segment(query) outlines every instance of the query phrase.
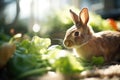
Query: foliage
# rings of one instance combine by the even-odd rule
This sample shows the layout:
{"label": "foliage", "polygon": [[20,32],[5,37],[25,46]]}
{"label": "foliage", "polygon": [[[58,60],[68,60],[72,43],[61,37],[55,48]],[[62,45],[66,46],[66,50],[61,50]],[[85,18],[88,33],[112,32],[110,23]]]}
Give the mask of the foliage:
{"label": "foliage", "polygon": [[55,67],[57,71],[62,73],[65,74],[72,74],[79,73],[84,70],[84,67],[79,63],[81,62],[78,62],[76,58],[73,56],[69,54],[65,57],[62,57],[56,60],[54,64],[53,63],[53,67]]}
{"label": "foliage", "polygon": [[[31,75],[38,74],[42,74],[49,70],[49,68],[48,70],[49,64],[47,60],[43,60],[42,57],[42,55],[47,53],[47,49],[46,51],[47,48],[50,44],[50,39],[47,38],[43,39],[36,36],[34,36],[31,41],[29,40],[23,40],[23,41],[16,44],[16,48],[17,47],[13,57],[9,60],[8,65],[8,71],[10,75],[16,78],[18,78],[19,76],[19,78]],[[38,72],[39,71],[41,72]]]}
{"label": "foliage", "polygon": [[52,38],[61,38],[62,37],[63,39],[63,35],[64,35],[66,30],[73,25],[72,21],[69,16],[69,10],[67,9],[62,9],[58,10],[51,10],[51,12],[49,12],[49,13],[44,20],[41,21],[41,25],[45,27],[42,27],[42,31],[39,33],[43,34],[41,36],[45,35],[43,36],[45,37],[46,36]]}
{"label": "foliage", "polygon": [[4,43],[9,41],[10,38],[11,37],[2,32],[0,32],[0,46]]}
{"label": "foliage", "polygon": [[78,73],[84,70],[84,68],[80,63],[75,56],[74,57],[72,53],[62,49],[61,46],[57,45],[55,45],[50,47],[49,47],[48,51],[49,49],[49,54],[47,58],[48,60],[49,58],[49,62],[52,66],[52,68],[53,68],[58,72],[65,74],[69,74]]}
{"label": "foliage", "polygon": [[92,57],[92,62],[90,63],[97,65],[102,65],[104,62],[104,58],[102,57],[94,57],[96,56]]}
{"label": "foliage", "polygon": [[90,18],[89,25],[92,26],[93,30],[96,32],[102,31],[105,30],[113,30],[112,26],[111,25],[110,23],[109,25],[109,21],[105,19],[103,19],[100,15],[90,12]]}

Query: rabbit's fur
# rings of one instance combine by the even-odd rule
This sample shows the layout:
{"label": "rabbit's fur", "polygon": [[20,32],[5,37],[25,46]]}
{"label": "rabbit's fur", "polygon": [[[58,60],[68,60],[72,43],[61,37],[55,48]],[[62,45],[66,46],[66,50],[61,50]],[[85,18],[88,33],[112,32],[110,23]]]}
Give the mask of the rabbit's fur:
{"label": "rabbit's fur", "polygon": [[64,40],[64,42],[63,42],[65,46],[69,48],[73,48],[74,51],[82,58],[90,60],[93,56],[103,56],[106,61],[110,61],[118,58],[120,59],[120,32],[114,31],[104,31],[96,33],[94,33],[94,32],[87,24],[89,20],[89,15],[88,10],[87,8],[83,8],[79,14],[79,16],[71,10],[70,11],[73,21],[75,25],[71,27],[71,28],[67,30]]}

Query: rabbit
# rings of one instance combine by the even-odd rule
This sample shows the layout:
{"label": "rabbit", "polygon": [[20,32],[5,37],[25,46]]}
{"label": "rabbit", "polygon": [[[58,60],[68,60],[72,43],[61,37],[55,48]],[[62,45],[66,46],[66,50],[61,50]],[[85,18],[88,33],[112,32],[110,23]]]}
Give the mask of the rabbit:
{"label": "rabbit", "polygon": [[78,15],[70,9],[70,13],[74,24],[72,27],[67,30],[64,38],[63,43],[65,47],[73,49],[74,52],[78,54],[78,56],[82,58],[83,59],[91,60],[93,56],[98,57],[102,56],[106,62],[112,61],[113,60],[120,59],[120,32],[114,31],[103,31],[95,33],[92,28],[88,25],[89,19],[89,13],[87,8],[83,8],[79,14],[80,15]]}

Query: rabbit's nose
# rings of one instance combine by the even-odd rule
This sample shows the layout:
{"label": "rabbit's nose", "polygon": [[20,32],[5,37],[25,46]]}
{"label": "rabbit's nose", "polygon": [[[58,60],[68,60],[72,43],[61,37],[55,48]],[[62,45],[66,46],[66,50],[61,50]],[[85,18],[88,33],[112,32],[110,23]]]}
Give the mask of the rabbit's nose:
{"label": "rabbit's nose", "polygon": [[65,40],[64,43],[65,47],[72,47],[73,46],[73,42],[70,40]]}

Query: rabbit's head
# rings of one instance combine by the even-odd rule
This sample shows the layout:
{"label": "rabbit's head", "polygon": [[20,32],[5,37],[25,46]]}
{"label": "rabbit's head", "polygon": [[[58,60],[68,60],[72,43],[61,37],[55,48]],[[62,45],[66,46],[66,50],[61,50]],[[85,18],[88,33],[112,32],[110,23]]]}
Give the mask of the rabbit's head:
{"label": "rabbit's head", "polygon": [[88,23],[89,17],[88,9],[87,8],[83,8],[79,14],[80,15],[78,15],[71,10],[70,9],[70,13],[72,17],[74,24],[74,26],[73,26],[67,30],[64,40],[64,42],[63,42],[66,47],[70,48],[74,48],[76,46],[80,46],[84,44],[89,41],[90,38],[91,40],[92,34],[93,34],[91,28],[90,30],[90,26],[89,28],[87,24]]}

